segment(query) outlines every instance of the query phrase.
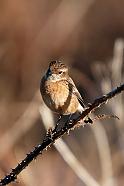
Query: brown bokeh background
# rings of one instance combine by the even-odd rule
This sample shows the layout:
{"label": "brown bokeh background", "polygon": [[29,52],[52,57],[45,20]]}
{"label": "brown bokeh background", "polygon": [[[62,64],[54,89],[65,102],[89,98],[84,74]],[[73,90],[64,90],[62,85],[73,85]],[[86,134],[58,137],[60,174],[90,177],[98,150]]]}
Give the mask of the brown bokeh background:
{"label": "brown bokeh background", "polygon": [[[73,0],[55,0],[51,1],[45,0],[1,0],[0,3],[0,147],[0,176],[1,178],[11,170],[32,148],[42,140],[45,134],[45,129],[40,117],[38,107],[43,103],[40,97],[39,88],[40,79],[47,67],[50,60],[58,59],[62,60],[70,66],[70,73],[73,78],[86,102],[90,102],[96,97],[102,94],[121,83],[123,75],[123,55],[121,59],[119,52],[123,51],[124,21],[124,1],[120,0],[81,0],[77,1]],[[44,185],[42,186],[71,185],[85,185],[64,161],[61,156],[53,146],[35,161],[19,176],[17,185],[21,186]],[[123,143],[123,96],[118,101],[117,97],[109,106],[105,105],[104,109],[100,109],[97,113],[110,113],[119,114],[120,119],[119,123],[113,120],[107,120],[101,123],[106,133],[111,157],[114,185],[124,185],[124,160],[123,152],[124,148]],[[97,181],[102,182],[101,161],[92,129],[90,126],[73,131],[69,136],[64,137],[64,139],[74,153],[77,158],[82,164]],[[113,75],[117,68],[119,69],[115,76]],[[121,73],[122,78],[117,80],[117,79]],[[38,98],[35,96],[38,90]],[[118,112],[114,113],[115,109]],[[118,68],[121,63],[120,69]],[[108,186],[105,183],[103,185]]]}

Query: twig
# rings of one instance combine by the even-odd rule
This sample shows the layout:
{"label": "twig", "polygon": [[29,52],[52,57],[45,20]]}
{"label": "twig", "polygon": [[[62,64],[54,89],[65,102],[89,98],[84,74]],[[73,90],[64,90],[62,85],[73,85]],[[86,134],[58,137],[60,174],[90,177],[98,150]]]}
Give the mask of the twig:
{"label": "twig", "polygon": [[[100,118],[101,119],[110,118],[114,118],[118,119],[118,117],[114,115],[100,115],[96,116],[93,120],[96,124],[95,126],[91,128],[94,135],[98,151],[101,165],[102,173],[102,180],[100,185],[107,186],[115,186],[116,184],[114,177],[113,179],[112,163],[111,158],[111,154],[108,141],[107,135],[105,130],[103,126],[100,122],[101,121],[96,119]],[[79,161],[74,155],[67,145],[66,144],[62,139],[58,139],[54,145],[55,147],[58,151],[67,164],[69,165],[78,177],[88,186],[98,186],[99,184],[90,174],[83,165]],[[52,113],[44,104],[39,108],[40,112],[43,123],[46,129],[51,128],[49,127],[54,127],[54,121]],[[47,113],[47,117],[44,117],[45,113]],[[92,119],[94,116],[92,113],[92,115]]]}
{"label": "twig", "polygon": [[[67,144],[62,140],[64,139],[58,139],[54,145],[57,150],[65,161],[71,168],[80,179],[81,180],[87,185],[85,186],[100,186],[100,185],[90,174],[82,164],[75,156],[69,148]],[[54,126],[54,121],[52,113],[45,105],[42,105],[40,108],[40,112],[43,123],[47,131],[47,129],[52,126],[53,128]],[[44,117],[45,113],[47,113],[47,117]]]}
{"label": "twig", "polygon": [[104,95],[103,96],[96,99],[95,100],[92,104],[90,104],[88,108],[83,112],[81,116],[80,116],[75,120],[72,121],[72,123],[65,126],[60,130],[56,131],[53,129],[48,130],[48,131],[42,143],[36,146],[33,151],[32,151],[28,154],[27,155],[14,169],[12,169],[11,173],[6,176],[2,179],[1,178],[0,185],[3,186],[1,185],[6,185],[12,182],[13,181],[15,181],[18,175],[23,169],[29,165],[33,159],[34,159],[46,149],[56,141],[54,140],[56,140],[61,137],[65,134],[66,134],[71,130],[75,128],[77,123],[80,121],[92,111],[99,107],[100,106],[104,103],[105,103],[110,99],[123,91],[124,91],[124,84],[121,85],[110,92],[108,94]]}
{"label": "twig", "polygon": [[2,159],[5,155],[15,144],[33,125],[39,117],[38,110],[38,95],[39,91],[37,91],[34,97],[31,102],[28,106],[27,108],[20,118],[13,124],[12,128],[3,135],[0,139],[0,159]]}
{"label": "twig", "polygon": [[101,166],[102,177],[101,186],[116,186],[116,182],[113,175],[112,164],[110,148],[107,135],[103,125],[98,121],[96,121],[96,125],[93,125],[95,126],[91,128],[94,135],[98,151],[99,155],[99,158]]}
{"label": "twig", "polygon": [[[101,85],[101,89],[103,93],[109,92],[112,88],[112,86],[114,86],[118,84],[124,80],[122,73],[124,56],[124,43],[123,39],[118,39],[115,41],[113,58],[108,64],[104,64],[100,62],[99,62],[95,65],[96,71],[94,78],[95,77],[97,82]],[[107,186],[113,186],[117,185],[117,181],[116,178],[113,173],[112,157],[110,157],[114,154],[111,154],[111,147],[109,143],[108,142],[108,138],[106,134],[106,130],[105,130],[103,125],[99,125],[95,121],[96,125],[90,129],[93,129],[98,127],[102,129],[101,132],[103,132],[103,136],[102,133],[101,135],[99,129],[97,133],[95,129],[94,132],[96,132],[96,138],[98,135],[99,140],[97,139],[96,141],[99,152],[100,157],[99,158],[101,163],[102,173],[102,185]],[[119,140],[119,144],[121,148],[121,153],[123,148],[124,147],[122,147],[124,143],[122,142],[124,141],[123,134],[123,96],[121,93],[121,95],[116,98],[118,99],[116,99],[107,105],[107,108],[111,110],[114,114],[119,116],[120,120],[115,120],[115,124],[117,129],[116,134],[117,132],[118,136],[117,140]]]}

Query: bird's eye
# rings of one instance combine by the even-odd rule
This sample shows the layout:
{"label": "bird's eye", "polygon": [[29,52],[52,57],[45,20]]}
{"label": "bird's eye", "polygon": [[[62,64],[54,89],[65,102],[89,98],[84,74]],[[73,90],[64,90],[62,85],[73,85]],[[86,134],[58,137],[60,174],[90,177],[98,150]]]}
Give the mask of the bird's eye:
{"label": "bird's eye", "polygon": [[59,71],[59,74],[62,74],[63,71]]}
{"label": "bird's eye", "polygon": [[48,69],[47,74],[48,76],[52,74],[50,69]]}

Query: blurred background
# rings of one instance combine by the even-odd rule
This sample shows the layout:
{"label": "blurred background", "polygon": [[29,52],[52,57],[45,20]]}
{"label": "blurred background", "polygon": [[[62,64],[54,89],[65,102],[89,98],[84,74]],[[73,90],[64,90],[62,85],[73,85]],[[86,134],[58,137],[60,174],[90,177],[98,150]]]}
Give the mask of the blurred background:
{"label": "blurred background", "polygon": [[[55,0],[51,1],[45,0],[1,0],[0,3],[0,179],[4,176],[22,160],[28,152],[32,150],[34,146],[41,142],[46,132],[46,124],[43,118],[43,115],[39,113],[39,108],[41,105],[41,113],[43,102],[40,96],[39,87],[41,77],[48,66],[50,60],[60,59],[70,67],[70,73],[86,103],[91,102],[97,97],[106,93],[124,81],[124,73],[123,56],[124,44],[123,40],[124,34],[124,1],[120,0]],[[96,110],[96,114],[116,114],[121,120],[109,119],[97,122],[92,127],[88,126],[71,132],[69,136],[64,136],[63,139],[65,144],[75,158],[75,167],[73,164],[63,160],[63,153],[60,152],[53,146],[45,152],[29,165],[19,176],[16,182],[9,185],[28,186],[56,186],[60,185],[69,186],[86,186],[124,186],[124,116],[123,111],[124,107],[124,97],[122,93],[107,104]],[[47,107],[44,113],[44,118],[49,119],[48,125],[58,118],[47,111]],[[64,157],[69,153],[64,151]],[[88,175],[84,176],[84,170]]]}

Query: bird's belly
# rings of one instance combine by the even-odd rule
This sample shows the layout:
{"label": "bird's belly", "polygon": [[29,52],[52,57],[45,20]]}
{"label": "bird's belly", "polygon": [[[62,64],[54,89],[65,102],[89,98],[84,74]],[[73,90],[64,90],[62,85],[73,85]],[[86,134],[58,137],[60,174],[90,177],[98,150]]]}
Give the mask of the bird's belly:
{"label": "bird's belly", "polygon": [[45,88],[46,88],[45,94],[43,95],[42,96],[44,101],[49,108],[55,112],[59,113],[60,114],[68,115],[69,114],[74,113],[76,112],[79,105],[79,103],[77,97],[75,95],[74,96],[70,90],[69,92],[68,86],[64,84],[59,82],[58,84],[54,83],[52,83],[48,84]]}

